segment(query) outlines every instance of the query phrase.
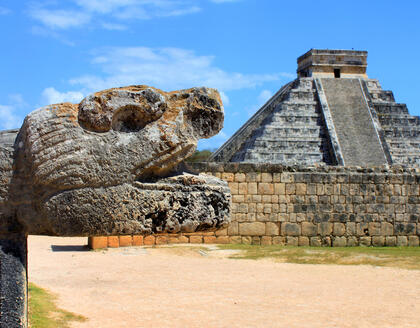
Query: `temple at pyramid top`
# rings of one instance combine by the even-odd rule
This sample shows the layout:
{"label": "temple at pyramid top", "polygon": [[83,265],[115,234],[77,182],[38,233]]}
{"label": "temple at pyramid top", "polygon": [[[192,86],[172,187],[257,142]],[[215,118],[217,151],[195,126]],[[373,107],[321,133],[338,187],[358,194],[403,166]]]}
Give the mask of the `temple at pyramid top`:
{"label": "temple at pyramid top", "polygon": [[378,80],[368,78],[366,73],[367,63],[367,52],[351,50],[329,50],[311,49],[297,59],[297,79],[286,84],[251,117],[232,137],[213,154],[209,160],[227,162],[271,163],[310,165],[318,164],[350,166],[365,166],[399,165],[420,166],[420,124],[419,117],[410,115],[405,104],[395,102],[393,93],[382,89]]}
{"label": "temple at pyramid top", "polygon": [[367,51],[341,50],[328,50],[312,49],[296,59],[298,65],[297,72],[299,77],[319,77],[352,78],[356,77],[367,78],[366,72],[367,64]]}

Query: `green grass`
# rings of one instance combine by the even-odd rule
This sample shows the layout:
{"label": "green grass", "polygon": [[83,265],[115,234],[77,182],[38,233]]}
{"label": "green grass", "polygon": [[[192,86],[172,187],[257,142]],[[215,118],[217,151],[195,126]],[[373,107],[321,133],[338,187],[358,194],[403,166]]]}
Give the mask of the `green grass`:
{"label": "green grass", "polygon": [[86,321],[86,318],[80,315],[75,314],[58,308],[55,303],[56,297],[44,289],[41,288],[30,282],[28,287],[29,291],[29,327],[34,328],[68,328],[71,321]]}
{"label": "green grass", "polygon": [[271,246],[239,245],[234,245],[220,245],[220,249],[229,249],[238,250],[239,253],[231,256],[230,258],[241,259],[257,259],[270,258],[280,262],[306,264],[329,264],[352,265],[367,265],[393,267],[408,269],[420,270],[420,247],[336,247],[332,248],[322,247],[302,247],[280,246],[275,245]]}

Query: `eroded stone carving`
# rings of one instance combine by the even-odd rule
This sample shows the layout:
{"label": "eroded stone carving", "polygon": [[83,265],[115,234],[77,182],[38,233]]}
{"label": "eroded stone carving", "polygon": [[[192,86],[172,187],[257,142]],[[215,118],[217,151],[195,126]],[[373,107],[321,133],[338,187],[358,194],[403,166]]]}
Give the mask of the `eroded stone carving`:
{"label": "eroded stone carving", "polygon": [[[19,244],[22,235],[39,234],[62,236],[84,236],[116,234],[147,234],[163,232],[191,232],[225,227],[229,219],[230,194],[226,183],[216,178],[203,175],[179,174],[179,163],[194,152],[198,139],[213,136],[223,127],[223,109],[219,94],[215,89],[195,88],[167,93],[148,86],[131,86],[106,90],[86,97],[80,104],[62,103],[41,108],[28,115],[18,133],[11,131],[0,134],[0,240],[11,240]],[[5,242],[0,242],[0,255],[4,260],[8,255]],[[0,301],[0,311],[5,306],[5,302]]]}

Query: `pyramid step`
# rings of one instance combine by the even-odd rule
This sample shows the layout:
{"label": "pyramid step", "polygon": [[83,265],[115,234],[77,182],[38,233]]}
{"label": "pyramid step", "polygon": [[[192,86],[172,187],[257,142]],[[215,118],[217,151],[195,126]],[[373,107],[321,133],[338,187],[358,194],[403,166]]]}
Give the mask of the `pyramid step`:
{"label": "pyramid step", "polygon": [[267,153],[259,152],[247,152],[244,157],[244,161],[253,161],[257,160],[260,161],[262,160],[271,163],[280,162],[278,163],[285,162],[309,162],[313,163],[322,161],[322,154],[318,152],[319,153],[281,153],[265,152]]}
{"label": "pyramid step", "polygon": [[400,128],[394,128],[388,127],[390,128],[385,127],[383,130],[386,137],[390,137],[409,138],[416,138],[420,136],[420,127],[416,127],[406,128],[408,127]]}
{"label": "pyramid step", "polygon": [[273,122],[283,123],[290,124],[300,123],[301,124],[315,124],[315,125],[321,122],[321,118],[317,115],[314,114],[310,115],[280,115],[276,113],[276,115],[272,115],[271,120]]}
{"label": "pyramid step", "polygon": [[395,99],[392,91],[377,90],[373,90],[369,92],[372,98],[373,102],[395,102]]}
{"label": "pyramid step", "polygon": [[297,85],[292,89],[295,90],[308,90],[314,92],[314,88],[313,79],[311,78],[301,78],[297,80]]}
{"label": "pyramid step", "polygon": [[418,116],[414,116],[406,114],[379,114],[378,117],[381,123],[381,125],[390,126],[398,125],[405,126],[410,125],[415,126],[420,124],[420,119]]}
{"label": "pyramid step", "polygon": [[305,136],[309,138],[319,137],[320,133],[320,128],[318,127],[279,127],[265,126],[264,131],[262,135],[281,136],[292,136],[294,137]]}
{"label": "pyramid step", "polygon": [[288,94],[286,97],[287,100],[292,101],[314,101],[315,99],[315,93],[311,90],[300,90],[292,89]]}
{"label": "pyramid step", "polygon": [[254,148],[258,148],[270,150],[293,151],[315,151],[319,150],[321,146],[321,142],[316,142],[316,141],[296,143],[296,142],[292,143],[286,142],[288,141],[274,142],[270,142],[258,140],[257,139],[254,143]]}
{"label": "pyramid step", "polygon": [[375,109],[378,114],[409,114],[408,111],[407,107],[405,104],[393,103],[385,103],[381,104],[379,103],[375,103],[374,105]]}

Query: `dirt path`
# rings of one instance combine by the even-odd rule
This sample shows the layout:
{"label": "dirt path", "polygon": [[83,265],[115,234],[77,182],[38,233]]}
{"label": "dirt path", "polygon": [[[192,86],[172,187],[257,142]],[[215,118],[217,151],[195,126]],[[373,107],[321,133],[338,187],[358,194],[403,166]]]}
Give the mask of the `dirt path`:
{"label": "dirt path", "polygon": [[114,249],[104,252],[80,251],[87,238],[60,238],[29,236],[29,280],[58,294],[60,307],[90,318],[86,323],[75,323],[74,327],[86,328],[91,327],[99,328],[150,327],[158,328],[177,327],[289,327],[359,327],[420,327],[420,271],[361,266],[309,265],[275,263],[270,261],[234,260],[192,251],[143,248],[126,248]]}

